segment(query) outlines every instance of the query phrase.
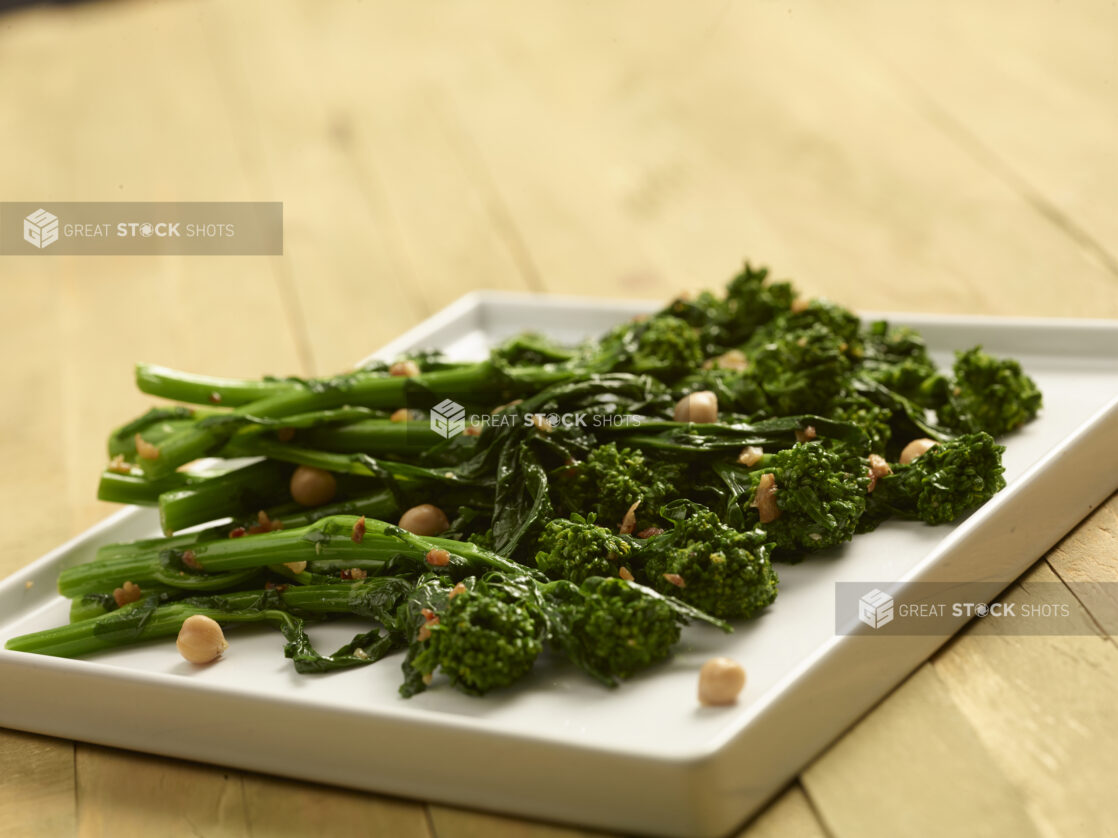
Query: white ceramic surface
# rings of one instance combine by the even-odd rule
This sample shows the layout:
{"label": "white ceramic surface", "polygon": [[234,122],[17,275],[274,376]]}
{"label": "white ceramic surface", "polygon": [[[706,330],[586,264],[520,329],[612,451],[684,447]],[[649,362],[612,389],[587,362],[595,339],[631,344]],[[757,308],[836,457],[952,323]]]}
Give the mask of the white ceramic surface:
{"label": "white ceramic surface", "polygon": [[[544,662],[526,684],[480,700],[437,688],[408,701],[397,697],[398,657],[358,670],[320,676],[297,676],[282,655],[282,638],[272,631],[240,628],[230,633],[231,647],[220,664],[199,670],[180,660],[171,642],[156,643],[72,661],[0,650],[0,725],[371,790],[634,832],[675,836],[719,836],[734,828],[946,639],[942,637],[875,637],[869,632],[839,636],[833,631],[835,581],[941,581],[1008,584],[1117,487],[1118,461],[1118,323],[887,315],[922,330],[940,363],[949,363],[952,350],[982,343],[990,352],[1018,357],[1044,392],[1045,408],[1038,421],[1005,439],[1008,488],[959,526],[938,528],[891,522],[844,548],[780,570],[781,593],[772,609],[731,636],[699,628],[688,629],[675,660],[610,692],[556,662]],[[480,292],[466,296],[376,354],[385,358],[411,347],[438,347],[457,357],[479,357],[491,341],[531,328],[568,341],[596,333],[649,305]],[[99,545],[158,533],[155,513],[134,509],[114,516],[0,583],[0,640],[66,621],[68,603],[53,592],[59,569],[89,559]],[[712,654],[726,654],[744,663],[750,678],[740,702],[730,709],[702,709],[695,702],[697,669]],[[349,639],[358,624],[341,623],[314,628],[311,634],[327,648]]]}

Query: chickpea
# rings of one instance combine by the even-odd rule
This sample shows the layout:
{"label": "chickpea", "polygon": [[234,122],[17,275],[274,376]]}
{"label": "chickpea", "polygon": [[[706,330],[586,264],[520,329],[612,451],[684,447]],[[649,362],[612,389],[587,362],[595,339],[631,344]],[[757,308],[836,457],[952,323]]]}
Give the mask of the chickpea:
{"label": "chickpea", "polygon": [[333,499],[337,490],[337,484],[334,475],[328,471],[310,466],[300,465],[293,472],[290,482],[290,492],[293,499],[299,504],[306,507],[318,506],[326,503]]}
{"label": "chickpea", "polygon": [[228,647],[220,625],[208,616],[197,614],[189,617],[182,624],[176,643],[178,649],[183,658],[194,664],[205,664],[216,660]]}
{"label": "chickpea", "polygon": [[716,657],[707,661],[700,670],[698,690],[698,699],[703,706],[724,706],[734,704],[746,683],[746,674],[744,668],[734,660],[724,657]]}
{"label": "chickpea", "polygon": [[414,534],[422,536],[435,536],[447,530],[450,526],[448,518],[442,510],[431,504],[420,504],[405,511],[401,516],[398,522],[398,526]]}
{"label": "chickpea", "polygon": [[711,391],[698,391],[686,395],[677,402],[674,412],[674,420],[680,422],[709,423],[718,422],[718,403],[717,396]]}
{"label": "chickpea", "polygon": [[922,455],[937,444],[937,441],[927,438],[920,438],[911,441],[904,447],[900,455],[899,460],[899,464],[908,464]]}

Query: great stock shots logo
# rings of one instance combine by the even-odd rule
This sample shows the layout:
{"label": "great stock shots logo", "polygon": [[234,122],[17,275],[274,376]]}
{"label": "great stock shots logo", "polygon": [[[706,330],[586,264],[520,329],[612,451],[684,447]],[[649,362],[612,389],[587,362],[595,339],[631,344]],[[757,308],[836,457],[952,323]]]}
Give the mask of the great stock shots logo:
{"label": "great stock shots logo", "polygon": [[281,255],[283,223],[282,202],[52,202],[48,203],[0,201],[0,255],[40,255],[44,256],[87,255]]}
{"label": "great stock shots logo", "polygon": [[41,208],[23,218],[23,237],[25,241],[40,249],[45,248],[59,239],[59,221],[57,216]]}
{"label": "great stock shots logo", "polygon": [[872,628],[877,629],[891,622],[894,617],[894,602],[893,598],[876,587],[859,599],[858,615],[859,620]]}
{"label": "great stock shots logo", "polygon": [[447,439],[457,436],[465,431],[466,424],[464,407],[450,399],[446,399],[432,407],[430,415],[430,427],[432,431]]}
{"label": "great stock shots logo", "polygon": [[[988,630],[1000,635],[1086,636],[1096,632],[1095,623],[1082,619],[1082,607],[1077,602],[1099,595],[1098,585],[1109,586],[1108,597],[1118,597],[1118,582],[1105,583],[1093,582],[1083,589],[1082,597],[1063,583],[1030,582],[1027,588],[1012,585],[1012,579],[984,579],[929,582],[907,582],[899,586],[897,581],[844,581],[835,583],[835,630],[838,635],[889,636],[951,636],[970,620],[982,620],[994,625]],[[867,625],[873,632],[864,633]]]}

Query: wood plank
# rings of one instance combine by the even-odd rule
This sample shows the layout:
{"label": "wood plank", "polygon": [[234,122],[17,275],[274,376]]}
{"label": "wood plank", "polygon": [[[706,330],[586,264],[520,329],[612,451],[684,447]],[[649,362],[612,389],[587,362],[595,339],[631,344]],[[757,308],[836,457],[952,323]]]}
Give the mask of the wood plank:
{"label": "wood plank", "polygon": [[1070,238],[1118,277],[1118,157],[1113,153],[1118,137],[1118,104],[1113,85],[1113,70],[1118,43],[1118,7],[1104,0],[1086,0],[1057,12],[1047,3],[988,2],[979,4],[953,1],[928,5],[860,0],[832,16],[853,42],[869,54],[879,56],[905,78],[931,119],[958,136],[974,157],[997,174],[1064,230]]}
{"label": "wood plank", "polygon": [[149,838],[153,836],[203,835],[209,838],[248,835],[242,776],[238,773],[198,764],[83,744],[77,744],[77,765],[78,835],[82,838]]}
{"label": "wood plank", "polygon": [[1015,191],[977,162],[912,103],[911,91],[853,45],[821,14],[769,4],[620,4],[501,6],[501,14],[475,15],[459,6],[435,24],[459,31],[461,48],[444,57],[455,103],[503,193],[547,287],[573,291],[662,297],[679,287],[717,284],[748,253],[799,279],[806,289],[863,308],[1032,314],[1100,315],[1118,313],[1111,275],[1084,255]]}
{"label": "wood plank", "polygon": [[828,832],[839,838],[907,835],[1036,836],[1043,834],[1027,813],[1025,795],[1005,778],[1004,769],[987,749],[931,664],[925,664],[807,769],[800,778]]}
{"label": "wood plank", "polygon": [[1112,636],[1118,636],[1118,540],[1118,494],[1114,494],[1047,555],[1047,562],[1104,632]]}
{"label": "wood plank", "polygon": [[[604,836],[606,833],[510,818],[480,812],[432,804],[429,808],[436,838],[490,838],[498,835],[504,838],[574,838],[578,836]],[[738,838],[774,838],[778,836],[796,835],[800,838],[826,838],[826,834],[815,815],[808,800],[801,787],[797,783],[784,791],[765,810],[738,833]]]}
{"label": "wood plank", "polygon": [[[3,502],[19,519],[0,529],[20,539],[3,551],[4,571],[26,563],[44,549],[88,525],[113,509],[93,499],[108,429],[146,408],[151,400],[133,391],[131,367],[138,357],[205,371],[252,375],[299,369],[268,259],[201,257],[47,257],[18,260],[28,271],[5,282],[2,337],[8,356],[21,358],[3,381],[23,394],[3,416],[5,434],[0,443],[6,462],[35,477],[19,487],[4,486]],[[6,180],[6,184],[25,184],[27,199],[42,172],[54,172],[62,185],[42,197],[72,200],[246,199],[250,197],[236,157],[226,156],[230,135],[217,102],[218,83],[209,67],[194,60],[203,42],[189,6],[131,6],[123,16],[98,14],[99,6],[76,9],[64,17],[51,13],[21,18],[19,27],[2,30],[16,49],[0,49],[0,59],[37,74],[3,90],[4,100],[19,107],[21,132],[45,139],[50,164]],[[213,769],[79,745],[77,751],[80,832],[90,835],[183,834],[192,823],[208,834],[244,834],[239,779],[230,784]],[[44,789],[70,788],[69,796],[49,809],[50,817],[74,823],[74,749],[66,744],[67,759],[51,761],[55,777],[40,780]],[[35,824],[44,814],[34,794],[21,795],[5,775],[6,820]],[[134,68],[158,66],[162,59],[193,68],[185,74],[136,73]],[[54,740],[5,736],[5,742],[20,742],[26,759]],[[128,90],[131,95],[89,100],[85,92]],[[55,272],[53,281],[37,283],[37,272]],[[14,95],[37,99],[35,103],[11,100]]]}
{"label": "wood plank", "polygon": [[24,273],[5,280],[4,304],[0,306],[0,350],[7,358],[19,358],[21,362],[8,365],[0,380],[6,394],[4,409],[0,413],[0,454],[11,474],[21,477],[0,483],[0,578],[5,577],[73,534],[72,509],[68,506],[65,438],[66,426],[62,372],[65,356],[57,305],[51,294],[62,286],[52,267],[32,265]]}
{"label": "wood plank", "polygon": [[607,833],[586,830],[463,809],[433,804],[428,806],[435,838],[606,838]]}
{"label": "wood plank", "polygon": [[[53,375],[62,395],[58,409],[67,420],[57,442],[64,460],[70,531],[74,534],[116,508],[94,500],[98,476],[106,460],[104,441],[107,431],[146,409],[153,400],[135,391],[131,368],[140,359],[211,373],[256,376],[264,372],[287,373],[300,370],[296,347],[268,257],[191,257],[57,257],[62,273],[58,293],[47,301],[57,323],[58,366]],[[123,18],[98,14],[95,7],[76,8],[56,49],[65,49],[67,71],[83,79],[83,90],[130,90],[130,96],[112,97],[100,107],[82,107],[76,97],[65,121],[72,136],[81,136],[54,165],[66,171],[72,200],[243,200],[253,197],[233,147],[230,124],[220,106],[220,81],[210,65],[194,60],[206,47],[193,7],[174,5],[131,5]],[[136,73],[135,67],[156,66],[161,60],[193,68],[187,74]]]}
{"label": "wood plank", "polygon": [[243,776],[243,790],[247,818],[252,835],[268,838],[299,838],[324,831],[332,838],[362,838],[366,836],[391,836],[395,838],[431,838],[427,817],[422,804],[307,783],[289,781],[250,773]]}
{"label": "wood plank", "polygon": [[796,838],[828,838],[827,833],[818,819],[807,796],[798,782],[787,789],[772,802],[738,834],[738,838],[782,838],[786,836],[796,836]]}
{"label": "wood plank", "polygon": [[[273,126],[275,130],[254,135],[247,156],[259,164],[254,176],[261,190],[284,200],[289,227],[286,261],[307,325],[319,369],[340,370],[435,310],[474,287],[528,288],[522,266],[492,221],[499,210],[483,179],[471,167],[431,87],[414,78],[400,90],[397,74],[386,72],[386,59],[369,44],[370,31],[351,15],[316,7],[314,15],[295,5],[250,4],[216,5],[207,14],[218,62],[230,75],[229,102],[234,118]],[[225,32],[254,32],[250,39],[231,39]]]}
{"label": "wood plank", "polygon": [[[35,256],[4,256],[0,268],[3,278],[0,303],[0,351],[9,361],[0,372],[5,407],[0,413],[0,456],[15,479],[0,482],[0,579],[68,537],[73,532],[66,498],[64,386],[60,372],[65,355],[58,302],[62,288],[62,260]],[[67,70],[53,61],[56,16],[24,13],[11,16],[11,25],[0,28],[0,106],[0,112],[20,115],[20,119],[0,118],[0,147],[19,152],[0,155],[0,177],[8,200],[61,200],[69,197],[68,169],[63,163],[71,140],[56,128],[65,119],[67,104],[62,98],[44,97],[39,86],[54,90],[66,84]]]}
{"label": "wood plank", "polygon": [[[0,269],[0,354],[9,361],[0,370],[0,388],[5,394],[0,419],[0,457],[15,478],[0,482],[0,580],[68,537],[73,531],[67,497],[64,397],[60,371],[65,355],[57,303],[62,284],[61,261],[50,258],[4,256]],[[0,148],[19,152],[0,155],[0,177],[8,200],[61,200],[68,197],[68,170],[60,164],[71,141],[68,135],[57,131],[69,104],[62,98],[42,97],[38,85],[54,90],[66,84],[66,69],[52,59],[57,42],[54,16],[25,13],[8,17],[0,32],[0,112],[21,117],[0,119]],[[74,751],[72,742],[0,729],[0,836],[71,836],[76,826]]]}
{"label": "wood plank", "polygon": [[15,838],[34,834],[43,838],[73,835],[75,828],[74,746],[69,741],[0,729],[0,835]]}
{"label": "wood plank", "polygon": [[[1021,794],[1025,811],[1045,835],[1112,835],[1118,808],[1111,793],[1118,770],[1118,720],[1113,709],[1118,690],[1118,646],[1099,634],[1096,623],[1045,562],[1039,562],[1002,599],[1021,608],[1046,604],[1067,606],[1077,625],[1075,635],[1012,635],[1027,617],[977,621],[934,659],[934,669],[959,712],[966,718],[990,759]],[[970,793],[980,798],[985,792]]]}

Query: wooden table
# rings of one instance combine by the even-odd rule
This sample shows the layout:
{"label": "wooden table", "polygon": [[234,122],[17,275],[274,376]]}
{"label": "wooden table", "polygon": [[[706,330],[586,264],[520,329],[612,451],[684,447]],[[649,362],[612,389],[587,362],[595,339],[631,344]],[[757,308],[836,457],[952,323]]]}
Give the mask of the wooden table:
{"label": "wooden table", "polygon": [[[745,257],[768,262],[810,291],[862,309],[1118,317],[1118,10],[1112,2],[849,2],[839,10],[804,2],[581,3],[178,2],[113,2],[0,15],[0,180],[6,200],[282,200],[287,221],[284,257],[0,257],[0,459],[8,472],[0,490],[0,575],[9,573],[112,511],[92,498],[107,429],[147,406],[130,381],[137,358],[216,374],[317,373],[344,367],[466,291],[482,287],[657,298],[723,281]],[[1101,589],[1075,606],[1097,631],[1090,637],[998,637],[985,622],[954,639],[820,757],[742,835],[824,835],[1118,835],[1118,647],[1118,599]],[[0,835],[218,835],[554,836],[583,832],[12,732],[0,732]],[[1032,580],[1118,581],[1118,498],[1113,497],[1027,573],[1011,595],[1028,600]]]}

